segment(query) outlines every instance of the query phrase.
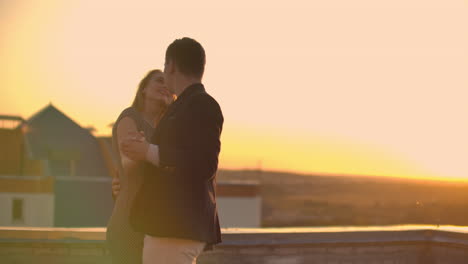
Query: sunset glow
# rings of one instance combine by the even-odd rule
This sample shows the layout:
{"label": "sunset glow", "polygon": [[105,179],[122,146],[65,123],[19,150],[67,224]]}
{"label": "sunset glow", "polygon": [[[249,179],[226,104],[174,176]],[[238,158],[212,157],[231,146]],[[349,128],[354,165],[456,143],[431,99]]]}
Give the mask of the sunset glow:
{"label": "sunset glow", "polygon": [[152,68],[163,68],[165,48],[176,38],[190,36],[202,43],[207,53],[207,65],[204,81],[209,93],[217,99],[223,110],[225,119],[220,167],[232,169],[257,169],[312,173],[391,176],[442,179],[468,179],[468,21],[466,1],[421,0],[373,1],[368,0],[306,1],[279,2],[271,1],[237,1],[226,6],[217,1],[202,1],[179,3],[149,1],[120,3],[113,1],[20,1],[0,1],[0,57],[2,61],[0,65],[0,114],[17,115],[27,118],[51,102],[83,127],[94,126],[98,135],[110,135],[109,125],[132,100],[139,80]]}

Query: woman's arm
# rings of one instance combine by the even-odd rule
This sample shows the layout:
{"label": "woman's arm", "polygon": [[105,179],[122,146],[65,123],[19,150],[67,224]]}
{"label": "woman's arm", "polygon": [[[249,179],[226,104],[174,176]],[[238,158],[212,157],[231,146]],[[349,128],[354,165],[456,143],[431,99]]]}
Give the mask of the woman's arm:
{"label": "woman's arm", "polygon": [[[128,134],[137,131],[136,125],[133,119],[129,118],[130,117],[125,117],[119,121],[117,128],[117,142],[120,147],[121,142],[126,138]],[[112,181],[112,196],[115,201],[120,191],[121,186],[120,183],[120,173],[116,167],[115,169]],[[119,147],[118,148],[119,152],[122,166],[125,170],[135,162],[126,157]]]}
{"label": "woman's arm", "polygon": [[121,159],[122,167],[123,165],[124,170],[131,166],[135,164],[135,162],[128,158],[122,151],[120,147],[121,143],[130,135],[133,134],[138,133],[137,129],[136,124],[132,118],[128,117],[123,117],[119,122],[117,128],[117,142],[119,147],[119,151]]}

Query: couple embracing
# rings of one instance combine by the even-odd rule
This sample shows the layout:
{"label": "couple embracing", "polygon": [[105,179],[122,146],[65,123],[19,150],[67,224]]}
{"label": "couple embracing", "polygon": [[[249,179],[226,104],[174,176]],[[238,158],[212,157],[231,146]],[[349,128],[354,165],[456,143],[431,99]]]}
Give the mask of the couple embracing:
{"label": "couple embracing", "polygon": [[220,146],[220,137],[224,119],[219,105],[206,91],[202,83],[206,58],[204,48],[196,41],[189,38],[182,38],[174,41],[166,50],[164,71],[152,70],[141,81],[133,104],[121,113],[113,127],[113,145],[118,157],[119,180],[113,184],[115,203],[112,215],[107,228],[107,238],[113,263],[157,264],[162,263],[175,264],[196,263],[196,259],[202,251],[211,249],[213,245],[222,242],[216,204],[216,176]]}

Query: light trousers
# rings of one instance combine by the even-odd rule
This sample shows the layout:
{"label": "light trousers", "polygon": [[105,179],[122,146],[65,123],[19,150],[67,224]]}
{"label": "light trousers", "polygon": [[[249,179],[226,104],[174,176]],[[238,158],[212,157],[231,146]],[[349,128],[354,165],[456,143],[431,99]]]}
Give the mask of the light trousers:
{"label": "light trousers", "polygon": [[205,242],[175,238],[168,238],[156,237],[145,235],[144,239],[143,252],[142,259],[143,257],[143,264],[196,264],[197,257],[201,254],[205,246]]}

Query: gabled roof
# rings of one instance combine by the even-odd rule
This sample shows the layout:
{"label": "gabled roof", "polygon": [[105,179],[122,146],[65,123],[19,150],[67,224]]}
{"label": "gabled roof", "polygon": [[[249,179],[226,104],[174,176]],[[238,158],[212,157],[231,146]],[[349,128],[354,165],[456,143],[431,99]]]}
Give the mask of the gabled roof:
{"label": "gabled roof", "polygon": [[50,104],[24,122],[26,129],[23,129],[27,148],[31,159],[38,160],[72,160],[76,161],[76,176],[107,176],[108,174],[96,138],[87,130],[83,128],[70,118],[51,104]]}
{"label": "gabled roof", "polygon": [[30,124],[33,123],[38,122],[37,120],[41,120],[39,122],[43,122],[45,120],[51,121],[53,120],[47,119],[54,116],[63,119],[69,121],[70,125],[73,125],[77,127],[82,128],[78,124],[65,114],[62,112],[51,103],[48,104],[50,105],[48,105],[34,114],[28,119],[27,118],[26,123]]}
{"label": "gabled roof", "polygon": [[29,146],[32,159],[48,159],[51,151],[67,150],[71,151],[78,148],[79,143],[78,139],[83,138],[83,129],[76,123],[56,108],[51,104],[50,104],[35,114],[24,123],[27,127],[25,135]]}

